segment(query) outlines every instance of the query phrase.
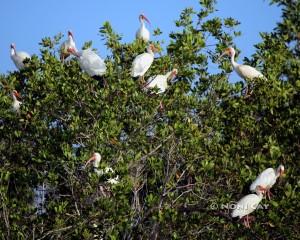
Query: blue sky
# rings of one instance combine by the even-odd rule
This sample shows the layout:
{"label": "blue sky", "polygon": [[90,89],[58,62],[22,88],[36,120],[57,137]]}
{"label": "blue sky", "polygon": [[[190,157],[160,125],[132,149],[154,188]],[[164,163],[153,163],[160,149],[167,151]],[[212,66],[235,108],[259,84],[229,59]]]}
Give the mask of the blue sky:
{"label": "blue sky", "polygon": [[[43,37],[48,36],[53,36],[60,32],[66,34],[67,30],[72,30],[74,34],[77,47],[80,48],[85,41],[93,40],[93,47],[97,48],[103,58],[107,52],[103,42],[98,33],[101,26],[104,21],[110,21],[115,31],[123,36],[123,41],[129,42],[134,39],[136,30],[139,26],[138,17],[139,13],[144,13],[151,21],[150,31],[158,27],[163,31],[162,38],[168,40],[168,33],[175,29],[174,21],[177,20],[182,9],[186,7],[192,7],[199,9],[198,0],[126,0],[112,0],[106,1],[102,0],[88,0],[84,1],[58,0],[43,1],[33,0],[1,0],[0,7],[0,73],[5,73],[16,70],[10,58],[9,51],[9,47],[12,42],[16,43],[17,51],[25,51],[31,54],[39,54],[39,46],[38,44]],[[275,6],[269,6],[268,1],[264,0],[219,0],[217,6],[218,11],[216,16],[223,17],[232,17],[240,21],[241,25],[238,29],[242,31],[242,36],[236,39],[235,43],[242,51],[239,60],[240,62],[244,56],[251,56],[254,52],[254,44],[260,41],[259,32],[270,31],[276,26],[276,22],[280,21],[281,12],[279,8]]]}

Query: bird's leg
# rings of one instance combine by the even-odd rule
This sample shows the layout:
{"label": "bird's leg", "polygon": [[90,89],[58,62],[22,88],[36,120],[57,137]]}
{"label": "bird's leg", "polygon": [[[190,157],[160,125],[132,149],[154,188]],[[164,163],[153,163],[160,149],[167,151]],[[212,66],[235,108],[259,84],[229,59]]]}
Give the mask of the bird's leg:
{"label": "bird's leg", "polygon": [[103,82],[105,88],[108,87],[108,84],[105,78],[104,77]]}
{"label": "bird's leg", "polygon": [[250,228],[249,217],[249,215],[246,216],[247,224],[247,228]]}
{"label": "bird's leg", "polygon": [[267,189],[266,192],[267,197],[270,201],[271,199],[271,198],[273,195],[270,190],[271,189]]}
{"label": "bird's leg", "polygon": [[268,189],[263,187],[260,187],[260,189],[263,194],[263,195],[267,196]]}
{"label": "bird's leg", "polygon": [[253,216],[248,216],[248,225],[250,229],[250,223],[254,221],[255,221],[255,217]]}
{"label": "bird's leg", "polygon": [[247,96],[248,92],[248,83],[245,88],[244,87],[245,91],[244,96]]}
{"label": "bird's leg", "polygon": [[164,110],[164,106],[162,102],[163,101],[160,101],[159,108],[161,111]]}
{"label": "bird's leg", "polygon": [[245,88],[245,95],[244,93],[245,98],[247,98],[251,96],[252,92],[252,89],[249,93],[249,84],[247,84],[247,86]]}
{"label": "bird's leg", "polygon": [[64,65],[64,54],[61,53],[60,58],[61,61]]}
{"label": "bird's leg", "polygon": [[246,228],[247,227],[246,218],[247,217],[243,217],[243,224]]}
{"label": "bird's leg", "polygon": [[243,223],[246,228],[250,228],[250,226],[248,220],[248,215],[247,215],[243,217]]}

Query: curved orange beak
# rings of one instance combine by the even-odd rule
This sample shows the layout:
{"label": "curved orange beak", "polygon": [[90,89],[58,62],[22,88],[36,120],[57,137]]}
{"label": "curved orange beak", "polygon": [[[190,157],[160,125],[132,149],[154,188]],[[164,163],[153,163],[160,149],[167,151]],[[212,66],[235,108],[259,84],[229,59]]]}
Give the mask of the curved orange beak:
{"label": "curved orange beak", "polygon": [[152,44],[150,46],[152,51],[154,52],[158,52],[160,50],[157,48]]}
{"label": "curved orange beak", "polygon": [[222,54],[218,57],[217,61],[220,61],[221,58],[226,55],[230,56],[230,52],[229,48],[228,48],[224,50]]}
{"label": "curved orange beak", "polygon": [[79,55],[74,48],[70,47],[67,49],[67,51],[77,57],[79,57]]}
{"label": "curved orange beak", "polygon": [[148,18],[143,14],[140,15],[141,19],[142,19],[146,21],[151,25],[151,24]]}
{"label": "curved orange beak", "polygon": [[96,159],[94,154],[90,159],[88,159],[85,165],[85,167],[89,164]]}
{"label": "curved orange beak", "polygon": [[177,70],[173,70],[172,73],[172,77],[175,77],[178,73],[178,71]]}
{"label": "curved orange beak", "polygon": [[15,90],[13,92],[14,96],[15,96],[20,99],[21,99],[21,95]]}

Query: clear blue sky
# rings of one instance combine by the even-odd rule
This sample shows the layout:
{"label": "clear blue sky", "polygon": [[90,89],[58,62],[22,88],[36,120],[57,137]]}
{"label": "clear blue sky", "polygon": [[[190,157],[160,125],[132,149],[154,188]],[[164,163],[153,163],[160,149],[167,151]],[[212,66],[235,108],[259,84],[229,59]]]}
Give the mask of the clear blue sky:
{"label": "clear blue sky", "polygon": [[[39,46],[38,44],[43,37],[48,36],[53,36],[60,32],[65,34],[68,29],[72,30],[74,34],[77,47],[80,48],[85,41],[93,40],[93,47],[97,48],[103,58],[107,52],[103,43],[98,33],[99,28],[105,20],[111,21],[114,30],[123,35],[123,41],[132,41],[139,26],[138,17],[139,13],[144,13],[150,20],[152,24],[150,29],[152,30],[158,27],[163,31],[163,38],[168,40],[168,33],[175,28],[174,20],[177,20],[182,9],[186,7],[192,7],[199,9],[198,0],[126,0],[110,0],[106,1],[96,0],[77,1],[71,0],[1,0],[0,5],[0,73],[5,73],[16,70],[10,58],[9,51],[9,47],[12,42],[16,43],[17,51],[25,51],[31,54],[39,54]],[[216,16],[223,17],[232,17],[242,22],[239,28],[242,32],[242,36],[238,38],[235,43],[242,51],[239,60],[240,62],[244,56],[249,56],[254,53],[254,44],[260,41],[259,32],[270,31],[276,26],[276,22],[280,20],[281,12],[279,8],[275,6],[269,6],[268,1],[264,0],[219,0],[217,7],[218,11]]]}

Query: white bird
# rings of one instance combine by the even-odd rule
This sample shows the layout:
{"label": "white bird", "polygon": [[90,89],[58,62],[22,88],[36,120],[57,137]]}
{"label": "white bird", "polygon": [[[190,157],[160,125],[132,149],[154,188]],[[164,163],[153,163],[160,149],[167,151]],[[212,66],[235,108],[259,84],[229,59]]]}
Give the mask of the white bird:
{"label": "white bird", "polygon": [[147,43],[150,39],[150,33],[148,29],[146,28],[144,20],[148,22],[150,25],[150,22],[145,15],[141,14],[140,16],[139,14],[139,20],[141,24],[140,28],[137,30],[136,35],[136,39],[140,39]]}
{"label": "white bird", "polygon": [[272,168],[268,168],[261,172],[254,182],[252,183],[250,187],[250,191],[254,192],[257,186],[261,186],[264,190],[265,191],[267,196],[270,200],[271,196],[271,194],[270,190],[275,183],[276,183],[277,178],[282,176],[284,172],[284,167],[285,166],[281,165],[276,169]]}
{"label": "white bird", "polygon": [[177,75],[178,71],[178,70],[174,68],[173,70],[164,75],[158,75],[154,77],[150,77],[144,87],[144,89],[149,89],[157,87],[159,89],[158,93],[162,93],[165,92],[168,87],[168,79],[172,79]]}
{"label": "white bird", "polygon": [[[231,65],[232,63],[233,68],[238,75],[242,78],[246,80],[250,80],[251,81],[255,79],[256,78],[264,78],[263,74],[254,68],[248,65],[240,64],[239,64],[234,60],[235,58],[235,49],[231,47],[230,47],[226,49],[225,50],[218,59],[219,59],[223,56],[226,55],[230,56],[231,60]],[[245,95],[248,95],[248,86],[247,86]],[[251,94],[252,90],[250,93]]]}
{"label": "white bird", "polygon": [[257,208],[263,197],[263,189],[259,186],[257,186],[256,189],[256,194],[249,194],[245,196],[236,203],[235,206],[234,210],[232,212],[231,216],[234,217],[238,217],[241,219],[243,219],[243,222],[246,228],[250,228],[249,216],[248,215],[253,212]]}
{"label": "white bird", "polygon": [[106,66],[104,60],[91,49],[89,48],[85,50],[78,52],[73,48],[68,48],[68,52],[76,56],[79,62],[80,68],[84,71],[90,76],[92,77],[97,76],[101,76],[105,74],[106,72]]}
{"label": "white bird", "polygon": [[17,113],[21,112],[20,111],[20,107],[22,103],[22,102],[18,100],[18,98],[20,99],[21,97],[19,93],[15,90],[13,90],[12,93],[13,102],[12,106],[14,111]]}
{"label": "white bird", "polygon": [[11,58],[13,61],[16,67],[20,70],[24,68],[25,67],[24,62],[24,60],[28,58],[29,59],[30,59],[30,55],[28,53],[21,51],[17,52],[16,50],[16,47],[14,43],[12,43],[10,47],[11,49],[10,53],[11,57]]}
{"label": "white bird", "polygon": [[65,59],[70,56],[70,53],[68,51],[69,48],[72,48],[77,52],[76,46],[73,35],[71,31],[68,31],[68,40],[64,41],[61,46],[60,49],[60,58],[63,63]]}
{"label": "white bird", "polygon": [[144,75],[146,72],[150,67],[153,62],[154,58],[154,52],[157,52],[157,50],[153,44],[150,44],[147,49],[147,53],[143,53],[135,57],[135,58],[132,65],[131,74],[132,77],[142,77],[142,80],[144,80]]}
{"label": "white bird", "polygon": [[230,56],[231,60],[231,63],[234,69],[240,77],[241,77],[246,80],[248,80],[246,79],[252,80],[256,78],[263,78],[264,76],[258,71],[254,68],[248,65],[239,64],[234,60],[235,56],[235,52],[234,48],[230,47],[226,49],[225,50],[219,58],[219,60],[222,56],[226,55]]}
{"label": "white bird", "polygon": [[[97,152],[95,152],[90,159],[86,162],[85,167],[92,162],[94,169],[95,173],[99,176],[102,176],[111,172],[112,173],[114,173],[114,170],[110,167],[105,167],[105,169],[99,169],[99,167],[101,159],[101,155]],[[119,177],[118,175],[114,178],[110,178],[106,181],[111,184],[115,184],[119,183]]]}

